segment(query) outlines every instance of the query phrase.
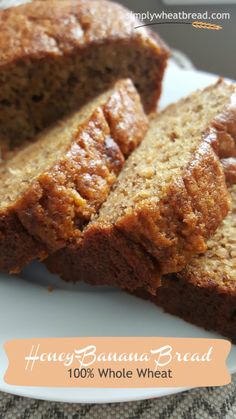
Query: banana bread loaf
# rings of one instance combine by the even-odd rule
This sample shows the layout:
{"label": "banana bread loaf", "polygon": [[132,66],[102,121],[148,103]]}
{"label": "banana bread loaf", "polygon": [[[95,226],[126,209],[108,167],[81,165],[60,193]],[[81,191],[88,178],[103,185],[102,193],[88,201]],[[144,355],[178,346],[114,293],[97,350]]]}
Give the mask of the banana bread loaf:
{"label": "banana bread loaf", "polygon": [[228,212],[229,206],[229,198],[221,165],[215,151],[222,157],[229,157],[235,153],[236,125],[235,86],[227,84],[221,80],[214,85],[197,92],[169,107],[160,114],[152,118],[151,125],[146,137],[141,144],[128,159],[120,175],[116,186],[98,213],[88,225],[78,243],[51,256],[46,263],[51,271],[59,274],[67,281],[84,280],[92,284],[111,284],[132,290],[141,286],[154,294],[160,283],[160,279],[163,274],[180,271],[194,255],[205,252],[207,240],[214,232]]}
{"label": "banana bread loaf", "polygon": [[0,11],[0,144],[5,152],[17,146],[25,139],[33,139],[37,133],[59,119],[69,111],[75,110],[93,97],[110,87],[117,80],[123,78],[131,78],[139,91],[146,111],[154,110],[161,91],[161,83],[168,55],[168,51],[157,35],[144,28],[134,28],[139,24],[128,11],[120,5],[102,0],[52,0],[43,2],[39,1]]}
{"label": "banana bread loaf", "polygon": [[217,231],[213,238],[208,241],[208,249],[205,254],[194,258],[188,266],[180,273],[163,279],[162,286],[158,289],[156,297],[140,292],[143,297],[148,298],[165,309],[169,313],[179,316],[187,321],[210,330],[214,330],[229,338],[236,344],[236,186],[231,187],[232,201],[232,211],[223,222],[221,227]]}
{"label": "banana bread loaf", "polygon": [[128,156],[141,140],[147,129],[148,121],[143,109],[138,93],[130,80],[124,80],[116,83],[114,87],[91,101],[78,112],[74,113],[39,135],[36,142],[24,146],[0,167],[0,176],[1,180],[0,195],[0,271],[18,272],[28,262],[36,257],[44,258],[50,252],[57,250],[78,238],[85,225],[89,222],[92,215],[96,213],[106,198],[124,163],[124,156]]}

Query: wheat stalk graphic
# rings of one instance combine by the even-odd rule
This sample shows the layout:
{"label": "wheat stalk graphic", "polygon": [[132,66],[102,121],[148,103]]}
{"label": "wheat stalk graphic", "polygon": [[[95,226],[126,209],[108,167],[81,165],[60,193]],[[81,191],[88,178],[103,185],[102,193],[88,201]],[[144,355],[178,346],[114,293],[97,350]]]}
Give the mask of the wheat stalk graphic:
{"label": "wheat stalk graphic", "polygon": [[201,29],[216,30],[220,30],[224,28],[220,25],[213,24],[211,23],[198,21],[190,22],[185,22],[181,21],[177,22],[169,21],[165,21],[163,22],[157,22],[147,23],[140,25],[134,27],[134,29],[137,29],[142,27],[158,25],[167,24],[179,24],[184,25],[182,24],[189,25],[190,25],[195,28]]}
{"label": "wheat stalk graphic", "polygon": [[195,28],[203,29],[216,30],[221,30],[222,28],[222,26],[220,25],[213,24],[205,22],[201,22],[195,21],[196,22],[192,22],[192,26]]}

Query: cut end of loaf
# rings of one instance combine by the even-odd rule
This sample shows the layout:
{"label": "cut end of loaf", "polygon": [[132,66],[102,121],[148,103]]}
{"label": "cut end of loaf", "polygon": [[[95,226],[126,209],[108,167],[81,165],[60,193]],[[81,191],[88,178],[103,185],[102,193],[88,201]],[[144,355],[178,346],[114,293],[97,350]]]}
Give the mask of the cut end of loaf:
{"label": "cut end of loaf", "polygon": [[17,14],[14,8],[0,12],[0,130],[0,138],[8,138],[9,148],[12,150],[25,140],[32,140],[39,132],[70,112],[80,107],[122,78],[131,78],[139,92],[146,112],[155,110],[161,91],[161,84],[168,56],[168,52],[162,41],[144,28],[135,29],[135,21],[125,8],[114,3],[97,0],[87,2],[79,0],[65,0],[61,2],[43,2],[37,1],[17,7]]}

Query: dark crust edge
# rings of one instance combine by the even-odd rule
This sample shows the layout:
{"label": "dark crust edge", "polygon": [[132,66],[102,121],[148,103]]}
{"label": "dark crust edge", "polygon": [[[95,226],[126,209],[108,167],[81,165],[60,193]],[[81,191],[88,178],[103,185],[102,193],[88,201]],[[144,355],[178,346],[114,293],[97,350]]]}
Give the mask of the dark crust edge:
{"label": "dark crust edge", "polygon": [[167,312],[195,325],[205,328],[207,330],[213,330],[230,339],[234,343],[236,343],[236,292],[235,281],[227,281],[224,286],[218,285],[210,275],[204,277],[194,275],[194,277],[186,278],[184,274],[180,273],[163,279],[162,286],[159,288],[156,296],[151,295],[144,290],[137,290],[136,295],[151,301],[162,308]]}
{"label": "dark crust edge", "polygon": [[159,279],[157,262],[149,255],[146,252],[144,260],[144,253],[140,246],[131,241],[117,230],[112,229],[108,226],[104,226],[100,229],[95,226],[95,228],[90,228],[86,233],[86,238],[82,237],[75,246],[69,246],[51,255],[45,260],[45,264],[51,272],[61,275],[64,280],[70,282],[84,281],[92,285],[114,285],[132,290],[144,285],[149,290],[149,284],[159,286]]}

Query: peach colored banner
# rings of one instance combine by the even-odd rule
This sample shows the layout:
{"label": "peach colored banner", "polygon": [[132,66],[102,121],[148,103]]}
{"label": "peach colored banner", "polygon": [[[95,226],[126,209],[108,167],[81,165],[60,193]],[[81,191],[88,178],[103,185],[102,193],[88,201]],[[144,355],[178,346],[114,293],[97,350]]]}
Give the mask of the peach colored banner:
{"label": "peach colored banner", "polygon": [[207,386],[217,386],[230,383],[231,378],[226,366],[226,359],[231,347],[230,341],[220,339],[170,338],[144,337],[82,337],[78,338],[67,338],[23,339],[9,341],[4,345],[9,361],[9,365],[4,378],[5,382],[12,385],[29,386],[76,387],[122,388],[137,387],[165,387],[188,386],[192,387]]}

